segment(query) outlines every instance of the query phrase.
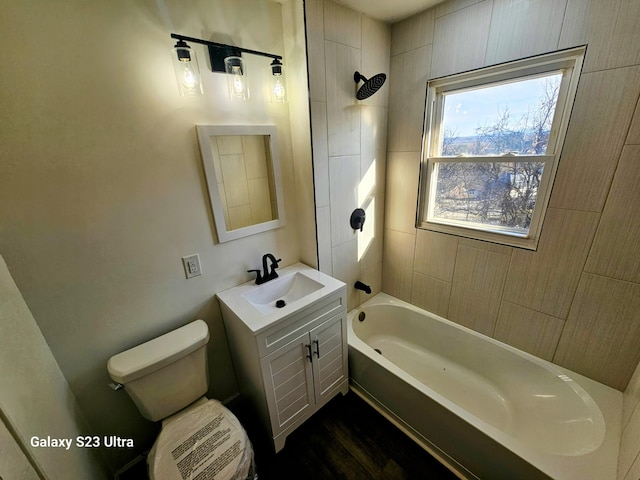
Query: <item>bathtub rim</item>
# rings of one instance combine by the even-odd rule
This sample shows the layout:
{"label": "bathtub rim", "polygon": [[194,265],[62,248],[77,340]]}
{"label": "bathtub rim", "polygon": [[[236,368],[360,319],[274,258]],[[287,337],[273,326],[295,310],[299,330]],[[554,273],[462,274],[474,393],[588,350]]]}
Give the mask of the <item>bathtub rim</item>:
{"label": "bathtub rim", "polygon": [[[461,418],[470,425],[518,456],[554,478],[579,478],[567,473],[572,464],[583,461],[601,463],[605,460],[608,470],[617,471],[618,452],[621,434],[622,393],[579,374],[535,356],[425,310],[388,294],[381,292],[348,313],[348,342],[350,347],[354,348],[374,362],[392,373],[409,385],[437,402],[444,408]],[[380,356],[368,345],[355,334],[353,323],[361,309],[372,306],[389,304],[412,310],[418,313],[433,317],[455,328],[471,334],[533,362],[549,371],[565,375],[594,403],[604,422],[604,438],[599,447],[588,453],[581,455],[556,455],[527,446],[513,437],[473,415],[416,379],[389,360]],[[615,473],[610,477],[615,480]]]}

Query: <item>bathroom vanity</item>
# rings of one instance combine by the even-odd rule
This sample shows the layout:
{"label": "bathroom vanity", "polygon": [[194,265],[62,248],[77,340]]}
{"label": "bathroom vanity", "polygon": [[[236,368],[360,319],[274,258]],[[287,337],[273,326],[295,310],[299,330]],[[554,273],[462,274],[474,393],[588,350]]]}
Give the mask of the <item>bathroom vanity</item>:
{"label": "bathroom vanity", "polygon": [[275,451],[280,451],[284,446],[286,437],[328,401],[339,393],[346,394],[348,390],[346,284],[305,265],[299,263],[279,270],[279,277],[261,285],[249,282],[217,294],[221,307],[230,348],[241,394],[249,401],[259,416],[264,428],[273,440]]}

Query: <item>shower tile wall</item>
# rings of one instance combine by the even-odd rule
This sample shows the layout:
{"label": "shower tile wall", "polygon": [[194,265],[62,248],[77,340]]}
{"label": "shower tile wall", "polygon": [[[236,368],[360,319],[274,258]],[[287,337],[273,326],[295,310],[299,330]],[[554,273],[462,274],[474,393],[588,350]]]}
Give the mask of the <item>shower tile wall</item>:
{"label": "shower tile wall", "polygon": [[[550,360],[623,391],[640,359],[640,308],[632,308],[640,297],[640,218],[636,208],[640,203],[640,62],[640,1],[613,1],[533,0],[526,3],[503,0],[453,0],[392,25],[388,154],[382,290],[544,358]],[[588,43],[587,55],[538,251],[504,247],[491,251],[492,245],[414,228],[426,85],[428,79],[500,62]]]}
{"label": "shower tile wall", "polygon": [[[305,5],[307,35],[316,212],[319,265],[320,270],[344,281],[348,286],[348,309],[354,308],[369,296],[353,288],[356,279],[370,285],[374,294],[381,290],[382,260],[388,104],[389,100],[388,82],[375,95],[364,101],[356,101],[353,75],[357,69],[367,78],[381,72],[389,74],[390,42],[391,34],[389,26],[329,0],[306,0]],[[363,232],[355,232],[349,225],[350,215],[355,208],[363,208],[366,212],[366,220]]]}
{"label": "shower tile wall", "polygon": [[620,480],[637,480],[640,476],[640,364],[636,369],[634,374],[624,395],[623,414],[622,423],[624,427],[621,443],[618,478]]}
{"label": "shower tile wall", "polygon": [[[637,207],[640,203],[640,51],[640,0],[533,0],[525,3],[508,0],[453,0],[392,25],[388,154],[382,290],[603,383],[626,392],[619,480],[637,480],[640,474],[640,368],[636,369],[640,358],[640,218]],[[589,44],[575,104],[539,246],[535,252],[474,241],[414,228],[426,81],[431,78],[550,51]],[[415,82],[421,86],[408,92],[406,82]]]}

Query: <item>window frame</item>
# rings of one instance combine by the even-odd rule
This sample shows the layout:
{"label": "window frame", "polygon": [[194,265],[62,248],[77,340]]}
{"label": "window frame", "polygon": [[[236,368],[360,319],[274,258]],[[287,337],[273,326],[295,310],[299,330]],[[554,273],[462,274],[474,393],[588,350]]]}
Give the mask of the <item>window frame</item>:
{"label": "window frame", "polygon": [[[533,250],[537,249],[542,227],[567,130],[585,54],[585,47],[578,47],[546,54],[435,79],[428,81],[422,149],[416,227],[423,229]],[[546,152],[542,155],[464,156],[460,157],[442,156],[439,151],[442,135],[441,128],[445,94],[480,88],[486,86],[543,76],[556,72],[563,73]],[[532,161],[545,163],[528,234],[521,234],[502,227],[433,218],[437,177],[436,168],[440,163],[525,162]]]}

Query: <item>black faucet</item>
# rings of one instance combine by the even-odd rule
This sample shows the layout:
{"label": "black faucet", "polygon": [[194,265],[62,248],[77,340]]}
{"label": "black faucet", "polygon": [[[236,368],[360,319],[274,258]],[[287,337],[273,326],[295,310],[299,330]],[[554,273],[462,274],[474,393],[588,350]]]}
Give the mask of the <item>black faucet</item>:
{"label": "black faucet", "polygon": [[354,285],[354,288],[364,291],[367,294],[371,294],[371,290],[372,291],[369,285],[365,284],[360,281],[356,281]]}
{"label": "black faucet", "polygon": [[[278,277],[276,270],[281,259],[276,259],[274,255],[270,253],[266,253],[268,254],[263,255],[262,260],[263,274],[260,270],[254,269],[246,271],[249,272],[256,272],[257,275],[255,283],[258,285],[262,284]],[[267,265],[267,264],[267,260],[270,260],[270,270]]]}

